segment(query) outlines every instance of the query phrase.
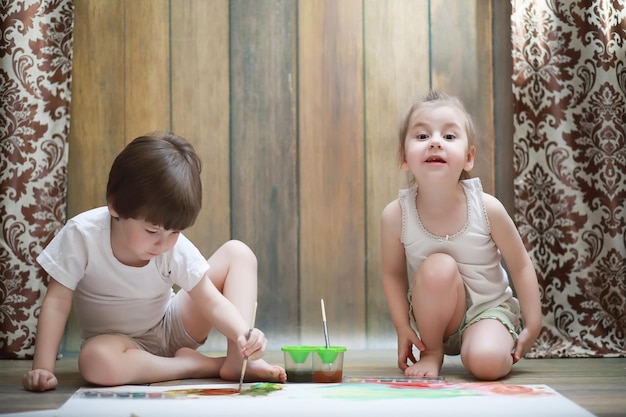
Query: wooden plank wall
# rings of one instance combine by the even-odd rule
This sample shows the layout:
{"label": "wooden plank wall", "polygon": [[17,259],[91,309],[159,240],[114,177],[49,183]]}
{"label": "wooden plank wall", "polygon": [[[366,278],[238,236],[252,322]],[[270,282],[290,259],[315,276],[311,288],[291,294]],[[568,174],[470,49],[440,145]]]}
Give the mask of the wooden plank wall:
{"label": "wooden plank wall", "polygon": [[[433,87],[462,97],[484,133],[479,142],[479,161],[474,174],[480,176],[488,193],[494,191],[494,157],[491,4],[488,0],[127,0],[76,0],[68,201],[70,216],[103,203],[108,170],[115,155],[133,138],[152,130],[172,130],[191,141],[203,159],[203,210],[196,224],[185,232],[207,256],[229,238],[241,239],[254,249],[259,261],[259,310],[256,324],[267,333],[272,351],[293,343],[323,344],[320,298],[325,300],[331,342],[353,349],[394,348],[396,341],[380,282],[379,216],[382,209],[406,183],[398,168],[396,134],[399,120],[412,101]],[[76,351],[80,343],[74,322],[69,326],[66,350]],[[224,347],[220,335],[212,335],[205,348],[216,351]]]}

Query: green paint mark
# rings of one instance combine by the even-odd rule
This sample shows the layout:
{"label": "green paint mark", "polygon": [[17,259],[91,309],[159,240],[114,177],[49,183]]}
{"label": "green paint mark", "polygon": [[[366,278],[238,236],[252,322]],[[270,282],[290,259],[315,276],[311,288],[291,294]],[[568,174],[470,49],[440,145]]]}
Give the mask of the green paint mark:
{"label": "green paint mark", "polygon": [[266,396],[275,391],[282,390],[282,385],[274,383],[267,383],[258,383],[254,384],[247,389],[245,389],[240,392],[240,395],[245,395],[254,397],[261,396]]}
{"label": "green paint mark", "polygon": [[320,392],[324,398],[355,400],[377,400],[400,399],[413,399],[418,398],[433,399],[452,398],[485,395],[477,392],[458,388],[420,389],[405,387],[395,387],[391,385],[381,384],[342,384],[325,387],[320,387]]}

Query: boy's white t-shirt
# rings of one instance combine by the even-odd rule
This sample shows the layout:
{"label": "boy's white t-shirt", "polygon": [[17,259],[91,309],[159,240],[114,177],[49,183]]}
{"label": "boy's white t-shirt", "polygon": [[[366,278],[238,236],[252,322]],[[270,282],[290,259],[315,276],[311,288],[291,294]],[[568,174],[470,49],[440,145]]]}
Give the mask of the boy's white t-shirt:
{"label": "boy's white t-shirt", "polygon": [[111,217],[106,206],[86,211],[69,220],[63,228],[38,257],[37,261],[51,277],[74,292],[73,299],[75,311],[83,339],[102,334],[119,333],[134,337],[140,336],[157,324],[164,316],[175,284],[188,292],[199,282],[210,267],[208,262],[191,242],[181,234],[172,250],[150,260],[145,267],[133,267],[122,264],[114,257],[110,243]]}

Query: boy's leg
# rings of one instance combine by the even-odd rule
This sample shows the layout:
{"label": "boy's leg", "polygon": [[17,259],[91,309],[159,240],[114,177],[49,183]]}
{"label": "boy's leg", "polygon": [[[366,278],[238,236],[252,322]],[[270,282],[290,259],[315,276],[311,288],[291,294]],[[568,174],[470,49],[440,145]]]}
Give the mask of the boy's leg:
{"label": "boy's leg", "polygon": [[[257,299],[257,261],[256,257],[249,247],[240,241],[231,240],[225,243],[210,257],[208,261],[211,267],[208,273],[214,285],[239,311],[246,322],[250,322],[253,314],[254,304]],[[199,341],[206,337],[211,327],[204,318],[189,296],[181,297],[179,307],[185,328],[192,337]],[[268,365],[263,359],[249,361],[246,370],[246,381],[256,380],[284,382],[286,378],[285,370],[280,367]],[[226,358],[221,368],[220,373],[221,378],[228,380],[239,381],[243,359],[241,352],[235,342],[228,340]]]}
{"label": "boy's leg", "polygon": [[210,358],[190,349],[182,349],[173,357],[163,357],[154,355],[142,349],[129,337],[117,334],[107,334],[94,337],[88,340],[81,349],[78,360],[80,373],[88,382],[99,385],[108,386],[131,384],[140,384],[185,378],[218,377],[220,369],[224,362],[224,358]]}
{"label": "boy's leg", "polygon": [[433,254],[423,262],[415,277],[412,292],[412,299],[413,311],[420,337],[425,346],[425,350],[420,353],[420,360],[405,370],[405,374],[409,376],[428,377],[438,377],[443,362],[444,354],[444,341],[458,330],[465,313],[466,306],[464,285],[455,260],[450,256],[443,254]]}
{"label": "boy's leg", "polygon": [[498,320],[494,319],[483,319],[471,325],[464,331],[462,336],[461,359],[466,369],[478,379],[483,380],[497,380],[509,374],[513,365],[512,351],[515,343],[514,339],[506,326]]}

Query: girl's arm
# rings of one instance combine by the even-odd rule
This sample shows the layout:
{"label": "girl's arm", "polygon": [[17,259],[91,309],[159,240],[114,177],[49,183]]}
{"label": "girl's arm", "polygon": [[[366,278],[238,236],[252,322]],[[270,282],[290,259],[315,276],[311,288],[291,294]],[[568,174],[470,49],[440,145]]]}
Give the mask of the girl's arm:
{"label": "girl's arm", "polygon": [[525,248],[516,226],[501,202],[491,195],[484,194],[484,200],[491,227],[491,233],[495,243],[501,252],[507,267],[520,304],[524,325],[524,329],[519,337],[514,356],[515,361],[521,359],[529,350],[541,331],[541,302],[538,282],[535,270],[531,260]]}
{"label": "girl's arm", "polygon": [[32,368],[23,378],[23,385],[26,390],[33,391],[45,391],[55,388],[59,382],[54,374],[56,359],[71,308],[73,291],[51,278],[43,301],[37,326],[34,358]]}
{"label": "girl's arm", "polygon": [[424,350],[424,346],[410,326],[409,317],[409,303],[407,299],[408,283],[405,252],[404,247],[400,239],[402,231],[402,217],[400,204],[398,200],[394,200],[384,208],[381,218],[381,242],[382,264],[382,283],[390,315],[398,336],[398,366],[404,370],[407,366],[407,359],[416,362],[412,352],[412,344],[420,350]]}

